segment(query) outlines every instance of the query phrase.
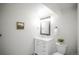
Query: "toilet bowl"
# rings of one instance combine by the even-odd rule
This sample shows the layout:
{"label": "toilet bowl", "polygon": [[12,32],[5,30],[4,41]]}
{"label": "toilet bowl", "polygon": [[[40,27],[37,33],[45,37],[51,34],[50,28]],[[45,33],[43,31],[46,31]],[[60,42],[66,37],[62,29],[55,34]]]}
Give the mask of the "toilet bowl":
{"label": "toilet bowl", "polygon": [[60,45],[61,44],[56,44],[57,52],[53,53],[53,55],[64,55],[66,52],[66,47],[68,47],[64,44]]}

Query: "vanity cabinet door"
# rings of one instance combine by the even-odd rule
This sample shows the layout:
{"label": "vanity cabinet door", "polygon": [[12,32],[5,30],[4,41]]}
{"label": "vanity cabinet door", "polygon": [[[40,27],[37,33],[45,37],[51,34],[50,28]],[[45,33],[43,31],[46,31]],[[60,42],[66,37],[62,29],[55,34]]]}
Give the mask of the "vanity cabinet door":
{"label": "vanity cabinet door", "polygon": [[36,39],[38,40],[35,40],[35,53],[42,55],[44,55],[48,54],[48,50],[47,47],[48,49],[47,42],[46,41],[40,40]]}

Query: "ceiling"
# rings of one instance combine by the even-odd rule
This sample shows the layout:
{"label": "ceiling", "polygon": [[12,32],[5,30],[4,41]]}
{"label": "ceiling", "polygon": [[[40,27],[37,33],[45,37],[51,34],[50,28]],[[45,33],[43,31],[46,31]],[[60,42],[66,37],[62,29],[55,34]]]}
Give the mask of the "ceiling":
{"label": "ceiling", "polygon": [[49,7],[49,8],[53,7],[56,8],[54,7],[63,9],[72,8],[77,8],[77,4],[75,3],[45,3],[43,4]]}
{"label": "ceiling", "polygon": [[44,3],[45,6],[56,13],[61,13],[62,12],[63,13],[69,10],[77,10],[77,4],[75,3]]}

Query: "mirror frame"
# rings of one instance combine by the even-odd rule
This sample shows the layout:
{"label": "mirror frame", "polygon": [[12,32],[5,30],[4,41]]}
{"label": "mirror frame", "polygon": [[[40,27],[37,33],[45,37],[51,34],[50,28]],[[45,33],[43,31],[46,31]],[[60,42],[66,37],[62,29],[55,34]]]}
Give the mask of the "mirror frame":
{"label": "mirror frame", "polygon": [[40,35],[48,35],[49,37],[50,34],[50,30],[51,32],[50,28],[51,30],[50,21],[47,21],[45,20],[50,18],[50,16],[48,16],[48,17],[40,19],[41,20],[40,25]]}

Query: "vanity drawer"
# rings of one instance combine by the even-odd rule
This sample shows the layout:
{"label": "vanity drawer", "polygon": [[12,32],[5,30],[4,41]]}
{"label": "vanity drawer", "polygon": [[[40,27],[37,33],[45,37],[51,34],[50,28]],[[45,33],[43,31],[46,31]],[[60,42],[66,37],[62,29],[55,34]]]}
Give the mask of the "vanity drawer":
{"label": "vanity drawer", "polygon": [[35,40],[35,44],[37,45],[41,45],[41,44],[45,45],[46,43],[44,41],[40,40]]}

